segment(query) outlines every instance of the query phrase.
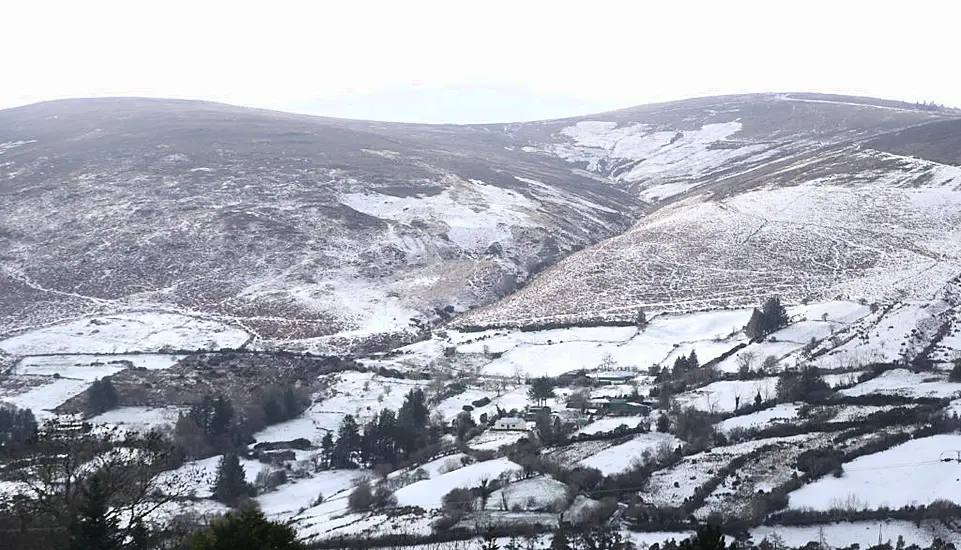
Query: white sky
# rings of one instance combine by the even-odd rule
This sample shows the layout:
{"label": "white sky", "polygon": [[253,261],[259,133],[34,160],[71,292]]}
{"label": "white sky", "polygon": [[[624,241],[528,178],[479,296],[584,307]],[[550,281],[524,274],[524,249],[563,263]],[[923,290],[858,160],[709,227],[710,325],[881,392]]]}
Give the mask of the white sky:
{"label": "white sky", "polygon": [[270,1],[82,1],[6,0],[0,10],[0,108],[57,98],[120,95],[188,98],[333,115],[420,121],[535,118],[704,95],[770,91],[819,91],[938,102],[961,107],[961,78],[958,71],[960,3],[953,0],[900,2],[832,0],[776,1],[593,0],[586,2],[515,0],[365,2],[360,0]]}

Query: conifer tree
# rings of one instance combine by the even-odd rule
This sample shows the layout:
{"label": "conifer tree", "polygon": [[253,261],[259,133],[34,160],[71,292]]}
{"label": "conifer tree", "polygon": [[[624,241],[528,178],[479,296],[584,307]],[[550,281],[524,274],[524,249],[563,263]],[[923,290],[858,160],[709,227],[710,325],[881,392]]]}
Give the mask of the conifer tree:
{"label": "conifer tree", "polygon": [[116,516],[109,514],[109,496],[103,476],[98,473],[91,476],[82,489],[81,502],[71,521],[69,528],[69,550],[120,550],[123,546],[123,539]]}
{"label": "conifer tree", "polygon": [[229,512],[222,518],[213,521],[209,527],[196,533],[190,541],[190,550],[301,550],[305,547],[297,540],[295,531],[290,526],[270,521],[266,517],[261,511],[253,507],[246,507],[238,513]]}
{"label": "conifer tree", "polygon": [[244,497],[253,496],[253,487],[247,482],[244,469],[240,463],[238,455],[234,453],[227,453],[222,457],[218,467],[216,481],[214,489],[214,498],[218,501],[229,506],[234,506]]}
{"label": "conifer tree", "polygon": [[359,457],[362,443],[359,427],[352,415],[346,415],[342,421],[334,447],[331,460],[331,467],[337,469],[347,469],[358,467],[356,461]]}

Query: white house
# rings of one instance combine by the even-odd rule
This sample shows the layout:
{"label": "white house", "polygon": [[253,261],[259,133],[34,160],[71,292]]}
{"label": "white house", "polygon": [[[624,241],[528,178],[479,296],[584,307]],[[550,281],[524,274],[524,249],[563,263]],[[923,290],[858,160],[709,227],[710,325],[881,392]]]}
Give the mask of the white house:
{"label": "white house", "polygon": [[505,431],[527,431],[527,423],[523,418],[509,417],[497,419],[492,429],[494,430]]}

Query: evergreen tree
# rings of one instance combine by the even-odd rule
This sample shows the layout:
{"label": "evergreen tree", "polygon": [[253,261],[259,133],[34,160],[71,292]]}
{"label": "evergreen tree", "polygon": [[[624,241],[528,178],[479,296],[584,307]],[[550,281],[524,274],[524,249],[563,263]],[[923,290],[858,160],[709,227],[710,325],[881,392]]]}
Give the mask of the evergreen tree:
{"label": "evergreen tree", "polygon": [[682,355],[677,357],[674,363],[672,370],[672,376],[675,378],[681,378],[689,369],[689,361],[687,357]]}
{"label": "evergreen tree", "polygon": [[469,412],[462,411],[455,417],[454,424],[458,441],[464,441],[466,434],[471,430],[476,427],[476,424]]}
{"label": "evergreen tree", "polygon": [[569,535],[570,528],[565,524],[561,523],[556,531],[555,531],[550,544],[550,550],[573,550]]}
{"label": "evergreen tree", "polygon": [[422,388],[415,388],[408,393],[397,415],[397,444],[404,457],[409,456],[427,444],[429,438],[428,427],[429,412],[426,404],[426,400]]}
{"label": "evergreen tree", "polygon": [[745,327],[745,333],[750,339],[755,340],[777,331],[783,328],[789,324],[789,318],[785,309],[779,297],[774,296],[765,300],[760,310],[757,309],[753,310],[752,315],[748,323]]}
{"label": "evergreen tree", "polygon": [[694,536],[681,542],[680,547],[681,550],[725,550],[726,546],[726,542],[721,527],[715,524],[707,524],[699,527]]}
{"label": "evergreen tree", "polygon": [[658,432],[663,433],[668,433],[670,429],[670,420],[667,415],[662,413],[657,419],[656,428]]}
{"label": "evergreen tree", "polygon": [[747,337],[753,341],[766,335],[764,318],[760,310],[754,309],[750,318],[744,330]]}
{"label": "evergreen tree", "polygon": [[0,445],[7,443],[23,443],[36,437],[38,426],[37,422],[31,410],[10,406],[8,407],[0,407]]}
{"label": "evergreen tree", "polygon": [[693,348],[687,360],[687,369],[693,370],[699,368],[700,366],[699,360],[696,354],[696,352]]}
{"label": "evergreen tree", "polygon": [[332,435],[330,431],[326,432],[321,441],[321,466],[326,469],[331,468],[332,466],[332,461],[335,445]]}
{"label": "evergreen tree", "polygon": [[238,513],[228,512],[223,518],[212,521],[209,527],[196,533],[191,540],[189,548],[194,550],[303,550],[304,546],[297,540],[295,531],[290,526],[268,520],[262,512],[253,507],[246,507]]}
{"label": "evergreen tree", "polygon": [[218,501],[229,506],[234,506],[244,497],[253,496],[253,487],[246,482],[244,469],[240,463],[238,455],[234,453],[227,453],[222,457],[218,467],[216,481],[214,489],[214,498]]}
{"label": "evergreen tree", "polygon": [[200,402],[192,406],[187,416],[194,421],[202,430],[205,435],[212,437],[218,437],[226,435],[229,431],[234,417],[234,408],[228,399],[222,396],[214,397],[210,395],[205,395]]}
{"label": "evergreen tree", "polygon": [[789,325],[789,318],[786,310],[782,304],[780,297],[774,296],[767,299],[762,306],[762,314],[765,319],[767,329],[767,333],[774,332]]}
{"label": "evergreen tree", "polygon": [[362,442],[359,427],[352,415],[346,415],[342,421],[334,447],[331,462],[332,468],[339,469],[357,468],[356,461],[360,453]]}
{"label": "evergreen tree", "polygon": [[94,380],[87,392],[87,400],[88,408],[95,413],[100,414],[116,407],[119,403],[119,396],[109,377]]}
{"label": "evergreen tree", "polygon": [[302,402],[297,395],[292,387],[288,387],[284,389],[283,398],[284,421],[296,418],[302,411]]}
{"label": "evergreen tree", "polygon": [[527,393],[529,398],[534,401],[540,406],[543,406],[547,399],[555,398],[554,386],[554,382],[551,378],[544,376],[532,380]]}
{"label": "evergreen tree", "polygon": [[81,502],[73,516],[69,528],[69,550],[120,550],[123,546],[123,537],[116,517],[109,513],[109,496],[102,474],[96,473],[85,483],[82,489]]}
{"label": "evergreen tree", "polygon": [[756,407],[760,407],[762,405],[763,401],[763,400],[759,390],[755,395],[754,403]]}
{"label": "evergreen tree", "polygon": [[639,330],[643,332],[647,328],[649,324],[646,314],[642,309],[637,314],[635,319],[635,323]]}

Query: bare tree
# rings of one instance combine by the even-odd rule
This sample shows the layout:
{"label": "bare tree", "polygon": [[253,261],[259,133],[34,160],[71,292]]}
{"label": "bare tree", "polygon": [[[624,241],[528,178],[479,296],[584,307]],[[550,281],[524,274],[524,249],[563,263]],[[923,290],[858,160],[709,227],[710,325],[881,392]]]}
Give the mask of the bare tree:
{"label": "bare tree", "polygon": [[757,356],[756,352],[748,351],[738,355],[736,361],[738,368],[739,375],[745,376],[749,374],[753,369]]}
{"label": "bare tree", "polygon": [[123,433],[118,430],[95,431],[88,425],[51,423],[46,425],[34,442],[6,453],[3,458],[6,475],[19,486],[16,497],[0,501],[0,513],[9,518],[17,518],[22,531],[41,529],[66,535],[68,527],[87,498],[89,485],[96,476],[98,488],[110,506],[104,511],[108,520],[117,525],[125,539],[143,535],[152,525],[161,509],[188,498],[197,481],[188,474],[162,473],[176,468],[182,464],[182,455],[161,433],[153,432],[145,434]]}

